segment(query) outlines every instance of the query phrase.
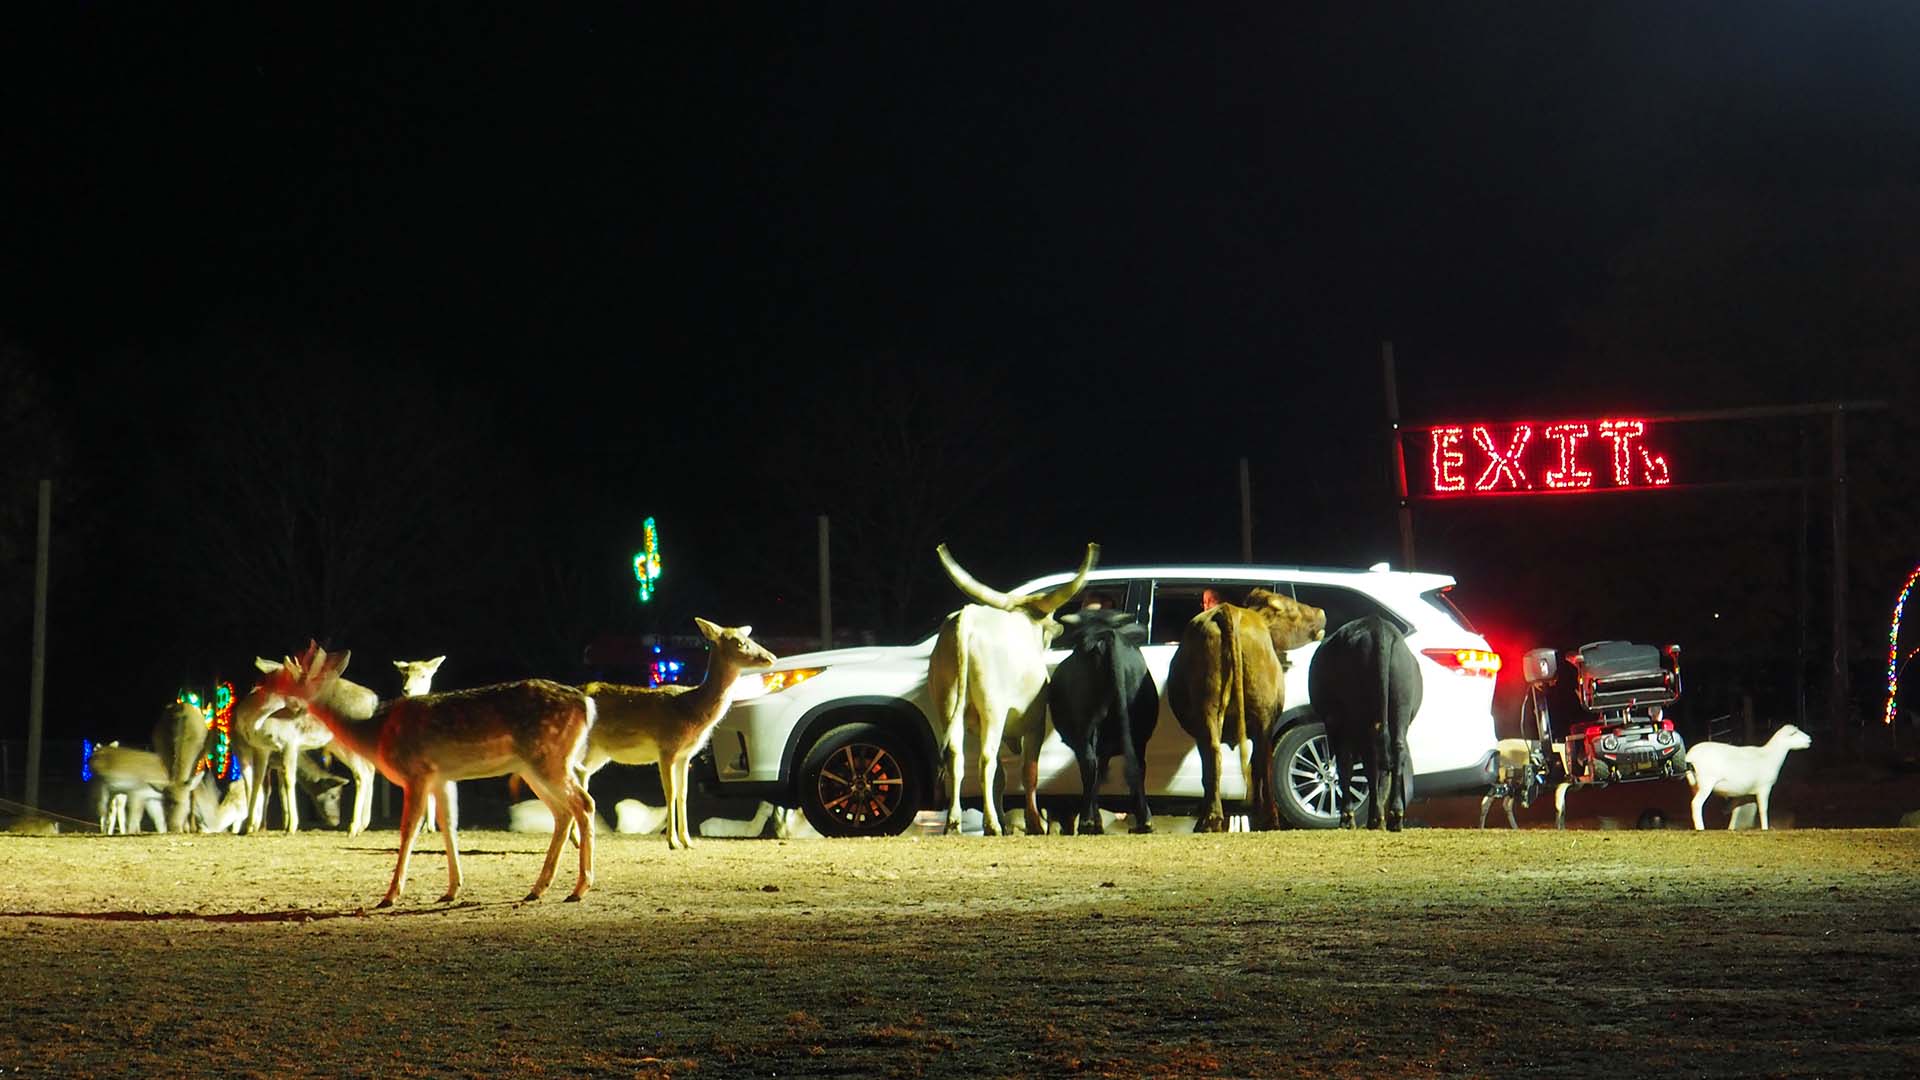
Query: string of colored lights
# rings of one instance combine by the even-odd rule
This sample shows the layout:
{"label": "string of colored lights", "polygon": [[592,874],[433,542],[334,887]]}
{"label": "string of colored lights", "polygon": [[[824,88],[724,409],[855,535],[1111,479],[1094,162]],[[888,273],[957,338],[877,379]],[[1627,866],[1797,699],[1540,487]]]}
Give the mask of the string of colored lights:
{"label": "string of colored lights", "polygon": [[633,557],[634,574],[638,584],[637,592],[640,603],[649,603],[657,589],[662,572],[662,562],[655,519],[649,515],[643,523],[643,549]]}
{"label": "string of colored lights", "polygon": [[[1883,723],[1892,725],[1896,715],[1899,678],[1905,663],[1899,653],[1899,634],[1905,603],[1917,579],[1920,579],[1920,566],[1916,566],[1909,575],[1898,594],[1894,607],[1889,632],[1889,653],[1887,683],[1887,697],[1883,715]],[[1910,652],[1905,659],[1911,659],[1914,652]]]}

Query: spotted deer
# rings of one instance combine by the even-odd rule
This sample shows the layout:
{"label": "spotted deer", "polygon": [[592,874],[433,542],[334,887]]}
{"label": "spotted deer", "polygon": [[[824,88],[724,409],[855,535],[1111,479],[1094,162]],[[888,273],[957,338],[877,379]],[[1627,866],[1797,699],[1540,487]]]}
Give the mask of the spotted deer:
{"label": "spotted deer", "polygon": [[579,773],[583,790],[594,773],[610,762],[633,765],[658,763],[667,808],[669,849],[692,847],[687,814],[690,764],[730,705],[734,684],[743,671],[772,665],[778,658],[751,639],[752,626],[726,627],[695,617],[696,626],[712,645],[707,673],[699,687],[673,685],[649,688],[589,681],[582,689],[596,703],[597,713]]}
{"label": "spotted deer", "polygon": [[[337,738],[326,747],[347,766],[354,779],[354,803],[349,828],[350,835],[357,835],[367,829],[371,823],[372,801],[376,768],[372,761],[345,747]],[[374,691],[340,678],[335,683],[336,690],[328,695],[336,715],[355,721],[370,719],[380,702]],[[433,678],[446,657],[442,655],[431,660],[393,661],[403,680],[401,694],[404,698],[430,693]],[[436,800],[430,797],[422,828],[429,832],[435,830]],[[448,803],[446,812],[450,817],[454,812],[454,804]],[[272,661],[255,661],[260,665]],[[453,794],[449,784],[449,798]]]}
{"label": "spotted deer", "polygon": [[[527,899],[538,899],[551,883],[570,825],[578,829],[580,857],[577,883],[568,900],[579,901],[592,886],[594,803],[577,774],[597,706],[583,691],[541,678],[382,701],[368,720],[356,722],[337,717],[325,703],[326,692],[346,667],[351,653],[329,654],[312,642],[298,658],[288,658],[262,682],[264,689],[302,702],[343,747],[372,761],[383,776],[403,790],[403,806],[397,862],[389,888],[378,906],[391,907],[404,889],[413,842],[426,812],[428,795],[445,798],[449,782],[519,774],[554,814],[555,827],[543,867]],[[455,901],[463,883],[455,824],[449,816],[441,827],[447,853],[449,884],[441,902]]]}

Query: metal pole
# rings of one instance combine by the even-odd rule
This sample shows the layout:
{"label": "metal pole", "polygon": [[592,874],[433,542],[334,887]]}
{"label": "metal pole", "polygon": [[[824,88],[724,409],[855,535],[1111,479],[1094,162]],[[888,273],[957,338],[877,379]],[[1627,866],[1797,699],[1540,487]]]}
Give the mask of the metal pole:
{"label": "metal pole", "polygon": [[51,478],[42,478],[39,487],[37,546],[30,696],[24,802],[30,808],[39,809],[39,788],[42,747],[46,621],[50,552]]}
{"label": "metal pole", "polygon": [[1810,441],[1808,425],[1803,420],[1799,425],[1800,444],[1799,463],[1800,484],[1795,559],[1797,640],[1794,683],[1795,723],[1805,731],[1810,727],[1807,711],[1810,627],[1809,620],[1811,609],[1809,543],[1810,521]]}
{"label": "metal pole", "polygon": [[1386,340],[1382,345],[1388,431],[1392,444],[1392,457],[1397,503],[1397,511],[1402,563],[1401,569],[1410,571],[1415,569],[1415,554],[1410,502],[1407,484],[1404,447],[1400,432],[1396,366],[1393,344]]}
{"label": "metal pole", "polygon": [[1250,484],[1248,460],[1243,456],[1239,461],[1239,485],[1241,505],[1241,551],[1243,563],[1249,564],[1253,563],[1252,552],[1252,530],[1250,496]]}
{"label": "metal pole", "polygon": [[1833,544],[1832,560],[1832,696],[1829,707],[1832,730],[1837,741],[1845,740],[1850,692],[1848,664],[1847,623],[1847,492],[1845,485],[1845,405],[1835,404],[1832,414],[1831,478],[1830,488]]}
{"label": "metal pole", "polygon": [[833,645],[830,579],[829,521],[828,515],[818,515],[818,526],[820,631],[822,649],[832,649]]}

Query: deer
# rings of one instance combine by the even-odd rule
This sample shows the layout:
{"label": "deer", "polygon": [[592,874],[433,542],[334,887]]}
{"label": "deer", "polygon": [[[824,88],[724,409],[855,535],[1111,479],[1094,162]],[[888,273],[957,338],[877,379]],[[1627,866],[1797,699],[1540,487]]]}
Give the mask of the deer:
{"label": "deer", "polygon": [[[352,774],[355,786],[353,811],[349,826],[349,835],[358,835],[371,825],[373,783],[377,769],[372,761],[347,749],[336,738],[325,748],[343,762]],[[336,690],[330,694],[336,713],[344,718],[358,721],[370,718],[380,702],[375,692],[348,680],[340,679],[335,682]],[[423,695],[430,692],[433,678],[446,657],[442,655],[431,660],[393,661],[403,680],[401,695],[407,697]],[[436,815],[435,800],[429,796],[428,809],[422,826],[426,831],[433,832]],[[257,659],[256,666],[275,662]],[[451,804],[446,809],[450,817],[455,810]]]}
{"label": "deer", "polygon": [[594,681],[581,688],[596,705],[598,717],[589,734],[586,753],[578,772],[583,790],[596,772],[610,762],[633,765],[658,763],[668,813],[667,836],[670,850],[692,848],[688,819],[689,770],[692,759],[705,745],[731,703],[734,684],[743,671],[774,665],[778,658],[751,638],[752,626],[725,627],[696,616],[693,622],[712,646],[707,673],[699,687],[672,685],[649,688]]}
{"label": "deer", "polygon": [[383,776],[403,790],[403,808],[397,861],[389,887],[378,908],[392,907],[403,891],[414,841],[432,795],[440,797],[449,882],[441,903],[456,901],[463,882],[454,820],[444,812],[447,785],[454,781],[518,774],[554,814],[554,830],[543,867],[525,900],[538,900],[550,885],[570,827],[578,829],[580,858],[576,886],[566,900],[579,902],[592,887],[594,803],[577,773],[597,711],[594,700],[580,689],[540,678],[382,701],[369,719],[357,722],[337,716],[326,703],[326,693],[347,666],[351,652],[328,653],[312,641],[299,657],[289,657],[261,683],[265,691],[302,702],[344,748],[372,761]]}
{"label": "deer", "polygon": [[[289,696],[274,691],[263,682],[234,704],[231,729],[247,783],[248,808],[246,830],[250,835],[260,830],[269,796],[267,788],[269,777],[277,774],[283,807],[284,831],[290,835],[298,830],[298,808],[295,791],[298,782],[300,757],[306,750],[324,747],[334,738],[325,725],[305,712]],[[280,663],[256,658],[256,667],[271,679],[279,673]]]}

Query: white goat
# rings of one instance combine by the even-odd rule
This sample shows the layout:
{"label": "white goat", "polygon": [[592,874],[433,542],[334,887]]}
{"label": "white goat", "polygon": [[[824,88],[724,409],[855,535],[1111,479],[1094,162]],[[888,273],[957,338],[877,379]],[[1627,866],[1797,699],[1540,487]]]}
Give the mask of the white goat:
{"label": "white goat", "polygon": [[1811,737],[1790,723],[1778,729],[1764,745],[1755,747],[1708,742],[1693,746],[1687,750],[1687,773],[1692,793],[1691,808],[1695,830],[1704,830],[1702,811],[1709,794],[1717,794],[1726,797],[1754,796],[1761,830],[1770,829],[1768,813],[1770,793],[1788,752],[1811,747]]}

